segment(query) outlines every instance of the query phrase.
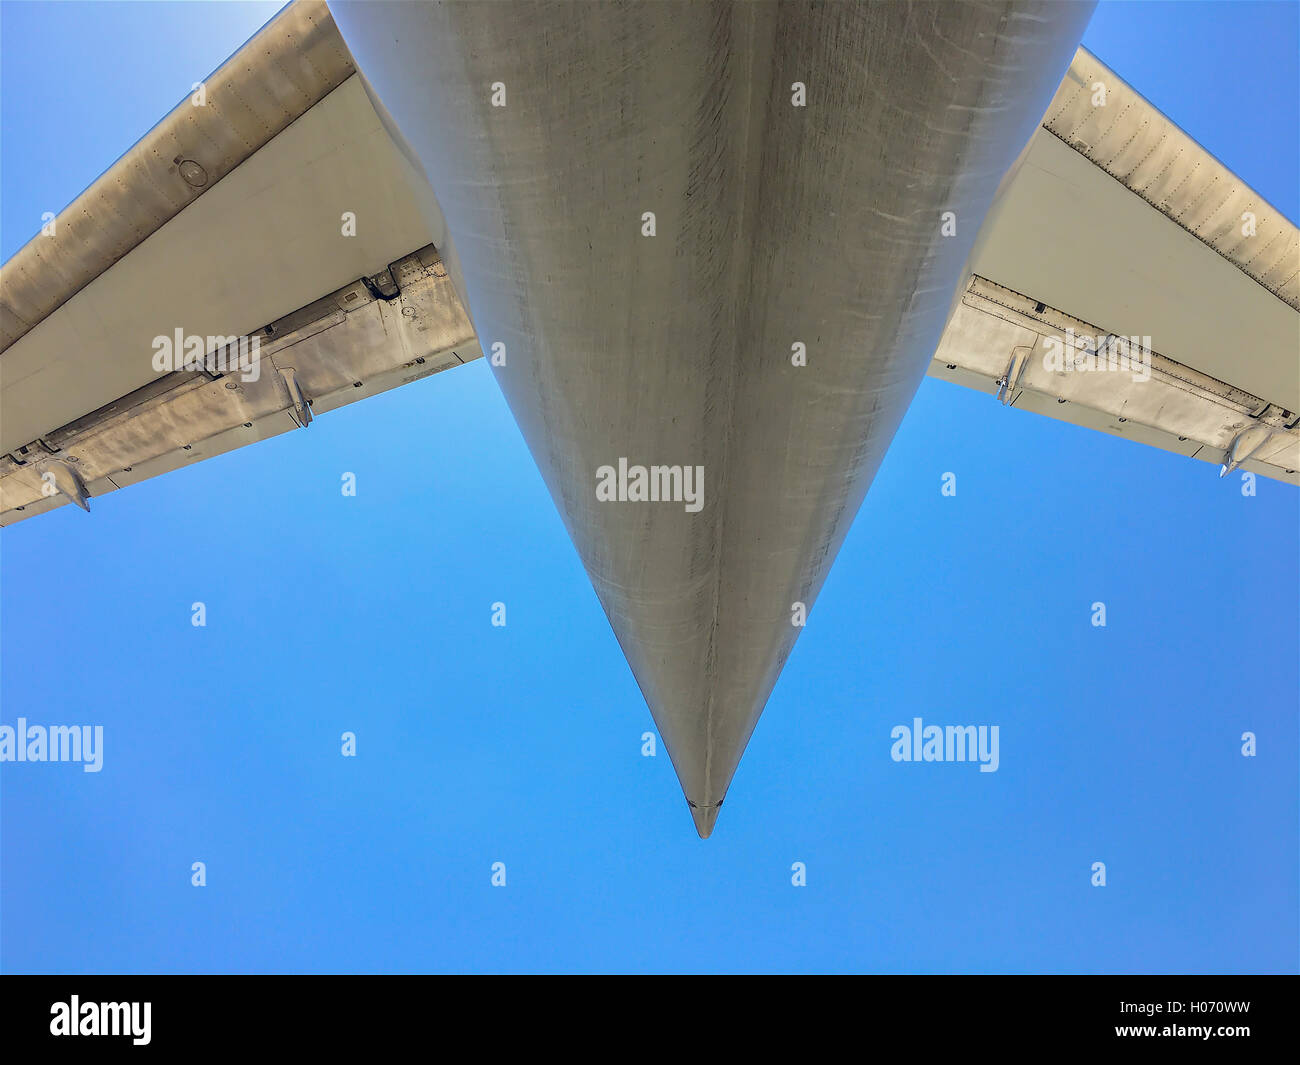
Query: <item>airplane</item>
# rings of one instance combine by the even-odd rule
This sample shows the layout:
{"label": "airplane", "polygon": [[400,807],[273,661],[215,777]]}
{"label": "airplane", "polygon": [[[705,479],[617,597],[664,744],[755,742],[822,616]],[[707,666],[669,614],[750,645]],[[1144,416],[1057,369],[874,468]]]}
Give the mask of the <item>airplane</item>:
{"label": "airplane", "polygon": [[1300,484],[1300,234],[1292,223],[1080,44],[1092,4],[1011,0],[995,3],[330,3],[294,0],[0,269],[0,526],[93,498],[310,423],[333,409],[479,359],[488,359],[659,728],[701,838],[709,837],[744,749],[907,408],[926,374],[985,393],[990,406],[1027,410],[1219,466]]}

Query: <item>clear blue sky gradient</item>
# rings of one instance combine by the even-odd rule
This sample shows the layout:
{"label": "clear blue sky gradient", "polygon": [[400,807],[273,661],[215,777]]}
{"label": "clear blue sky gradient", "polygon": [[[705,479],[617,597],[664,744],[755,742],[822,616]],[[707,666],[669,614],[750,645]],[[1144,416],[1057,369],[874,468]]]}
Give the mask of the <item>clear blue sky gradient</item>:
{"label": "clear blue sky gradient", "polygon": [[[639,755],[651,717],[488,368],[480,362],[320,417],[311,427],[93,501],[90,516],[70,506],[3,531],[1,723],[103,724],[104,771],[50,764],[0,766],[0,964],[5,972],[374,971],[1296,971],[1298,966],[1298,697],[1300,492],[1263,478],[1253,499],[1213,467],[1000,406],[990,398],[927,379],[903,424],[751,742],[712,840],[697,840],[668,758]],[[12,253],[274,13],[274,4],[3,5],[0,9],[1,252]],[[1112,3],[1099,8],[1084,43],[1293,220],[1299,212],[1298,8],[1292,3]],[[930,723],[1000,725],[1001,769],[892,763],[889,730],[919,715]],[[358,734],[358,758],[340,757],[342,731]],[[1108,627],[1089,625],[1092,601],[1107,602]],[[194,860],[207,862],[208,887],[190,886]],[[507,887],[489,886],[492,862],[507,863]],[[1239,753],[1244,730],[1259,735],[1257,758]],[[1108,864],[1108,887],[1089,885],[1095,860]],[[489,625],[495,600],[508,604],[507,628]],[[940,496],[943,472],[958,473],[958,496]],[[207,603],[207,628],[189,624],[194,600]],[[806,862],[808,887],[790,885],[792,862]],[[342,472],[357,474],[357,497],[340,495]]]}

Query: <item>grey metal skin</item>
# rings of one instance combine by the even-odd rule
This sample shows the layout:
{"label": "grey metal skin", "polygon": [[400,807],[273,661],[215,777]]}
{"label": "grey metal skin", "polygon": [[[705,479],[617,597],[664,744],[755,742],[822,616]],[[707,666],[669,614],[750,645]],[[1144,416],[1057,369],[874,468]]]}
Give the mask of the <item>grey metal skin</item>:
{"label": "grey metal skin", "polygon": [[[330,8],[379,106],[419,158],[449,226],[466,298],[485,354],[504,342],[506,362],[493,368],[663,736],[701,836],[708,837],[744,748],[798,635],[792,604],[811,606],[937,346],[977,231],[1000,181],[1032,134],[1071,60],[1092,7],[1056,3],[680,4],[344,3]],[[704,506],[692,514],[679,502],[600,502],[596,471],[622,458],[629,463],[704,466]],[[643,213],[655,212],[656,236],[643,236]],[[807,366],[791,364],[795,343],[806,344]],[[806,85],[806,107],[793,106],[794,82]],[[505,85],[505,107],[493,107],[494,82]],[[944,236],[942,213],[955,214],[955,235]]]}

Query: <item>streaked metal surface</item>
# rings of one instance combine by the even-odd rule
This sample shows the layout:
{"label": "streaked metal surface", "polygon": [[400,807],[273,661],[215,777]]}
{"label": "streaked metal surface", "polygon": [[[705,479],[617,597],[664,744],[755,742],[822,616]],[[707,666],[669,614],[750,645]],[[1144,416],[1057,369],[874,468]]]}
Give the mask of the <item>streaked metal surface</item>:
{"label": "streaked metal surface", "polygon": [[[505,343],[508,361],[495,371],[663,735],[700,832],[707,836],[750,735],[797,635],[791,604],[812,603],[939,340],[975,236],[1000,180],[1035,128],[1073,54],[1091,7],[1056,3],[886,4],[338,4],[332,10],[365,78],[423,165],[448,220],[482,346]],[[705,506],[597,502],[595,472],[622,457],[632,462],[705,467]],[[943,211],[956,212],[957,236],[940,235]],[[794,342],[807,344],[808,366],[790,365]],[[790,104],[795,81],[807,84],[807,108]],[[505,83],[507,106],[491,106],[493,82]],[[657,236],[640,235],[646,211],[656,214]]]}
{"label": "streaked metal surface", "polygon": [[[261,362],[256,380],[246,380],[237,372],[215,376],[202,372],[176,371],[49,435],[43,444],[21,455],[0,457],[0,526],[11,524],[78,499],[78,485],[93,497],[309,423],[314,416],[479,357],[473,330],[436,251],[430,246],[398,261],[392,272],[399,292],[391,301],[374,297],[361,279],[271,324],[259,337]],[[42,491],[46,472],[58,491],[52,496]]]}
{"label": "streaked metal surface", "polygon": [[[324,2],[298,2],[282,10],[259,34],[205,80],[207,104],[195,107],[188,97],[56,217],[53,236],[37,235],[0,268],[0,353],[199,197],[356,72]],[[200,164],[207,181],[199,188],[186,181],[176,159]]]}
{"label": "streaked metal surface", "polygon": [[[1295,225],[1088,51],[1080,47],[1043,121],[1044,127],[1293,308],[1300,311],[1300,233]],[[1243,234],[1243,214],[1255,215],[1255,235]],[[1092,102],[1097,84],[1104,86],[1106,104],[1097,107]],[[1204,81],[1207,72],[1197,71],[1188,74]],[[1279,131],[1280,136],[1293,136],[1295,131]]]}
{"label": "streaked metal surface", "polygon": [[930,371],[931,375],[992,394],[1005,382],[1006,405],[1047,415],[1216,464],[1222,464],[1235,439],[1245,434],[1239,454],[1250,454],[1242,468],[1294,484],[1300,483],[1300,420],[1295,413],[1175,362],[1156,350],[1145,354],[1150,364],[1135,373],[1119,366],[1093,370],[1053,368],[1047,340],[1067,338],[1067,330],[1080,337],[1108,337],[1105,329],[1038,303],[1035,299],[975,277],[945,331]]}

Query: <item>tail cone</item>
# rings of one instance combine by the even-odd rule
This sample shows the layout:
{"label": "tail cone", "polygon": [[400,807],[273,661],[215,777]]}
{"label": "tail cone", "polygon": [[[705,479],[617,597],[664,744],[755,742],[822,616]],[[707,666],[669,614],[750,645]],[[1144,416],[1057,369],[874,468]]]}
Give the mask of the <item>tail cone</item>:
{"label": "tail cone", "polygon": [[711,835],[720,810],[721,803],[710,806],[698,806],[691,802],[690,806],[692,816],[698,834],[701,839],[707,839]]}

